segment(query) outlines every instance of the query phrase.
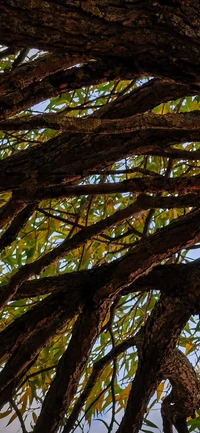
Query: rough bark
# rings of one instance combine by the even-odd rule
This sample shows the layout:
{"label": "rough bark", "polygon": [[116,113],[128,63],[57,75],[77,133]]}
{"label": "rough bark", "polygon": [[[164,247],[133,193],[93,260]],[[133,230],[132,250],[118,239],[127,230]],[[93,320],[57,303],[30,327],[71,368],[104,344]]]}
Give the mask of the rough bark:
{"label": "rough bark", "polygon": [[164,433],[168,433],[169,425],[166,430],[166,422],[170,423],[175,426],[178,432],[179,433],[188,432],[187,427],[186,420],[188,416],[195,418],[195,410],[199,408],[200,402],[200,388],[196,373],[192,365],[181,351],[175,349],[169,357],[168,355],[166,362],[162,368],[162,374],[169,379],[172,386],[172,391],[164,400],[162,406],[163,427]]}
{"label": "rough bark", "polygon": [[[0,306],[10,308],[10,302],[28,298],[26,312],[5,327],[0,333],[0,356],[2,367],[0,374],[0,406],[11,401],[18,387],[23,383],[44,347],[76,317],[70,341],[58,363],[55,376],[48,389],[34,433],[56,433],[60,427],[86,371],[92,346],[104,328],[103,321],[118,297],[137,292],[143,293],[158,289],[161,293],[160,298],[138,333],[113,347],[110,352],[94,364],[92,372],[73,409],[64,428],[64,433],[70,433],[93,387],[107,365],[130,346],[137,345],[138,366],[132,385],[123,419],[118,429],[118,433],[139,433],[147,405],[159,382],[164,379],[170,379],[173,392],[163,401],[162,410],[164,433],[171,432],[173,424],[179,433],[188,432],[186,418],[193,415],[199,404],[199,386],[195,371],[176,347],[181,331],[191,316],[200,312],[199,261],[189,264],[159,264],[175,254],[200,242],[200,208],[198,163],[200,151],[174,148],[178,144],[200,140],[199,111],[180,113],[181,100],[176,112],[158,115],[150,111],[159,104],[172,100],[198,94],[200,87],[200,35],[199,31],[200,9],[198,0],[144,1],[127,0],[49,1],[31,0],[0,0],[1,17],[0,43],[7,46],[0,53],[0,58],[14,55],[12,66],[0,75],[0,127],[2,140],[13,135],[23,141],[26,130],[48,128],[58,132],[56,136],[43,142],[33,142],[0,161],[0,192],[6,201],[0,208],[1,252],[17,242],[23,227],[37,209],[48,219],[54,216],[38,203],[43,200],[60,198],[131,193],[134,202],[95,223],[84,227],[75,223],[76,233],[51,250],[17,269],[0,290]],[[104,235],[108,242],[118,239],[107,234],[112,229],[132,218],[139,218],[149,210],[139,241],[127,246],[125,255],[108,263],[86,270],[45,278],[40,275],[46,268],[98,236]],[[22,111],[50,98],[85,87],[112,80],[134,80],[141,77],[152,77],[146,84],[114,96],[112,100],[85,119],[70,117],[70,108],[58,113],[28,114],[21,116]],[[87,177],[95,173],[103,177],[113,175],[112,164],[135,155],[168,158],[168,163],[159,174],[148,169],[148,164],[137,167],[138,171],[130,180],[126,169],[127,180],[121,182],[87,183]],[[185,214],[148,236],[148,226],[155,209],[171,209],[186,208]],[[170,177],[170,168],[176,159],[189,165],[184,175]],[[46,51],[34,61],[24,61],[27,52],[33,48]],[[30,297],[49,295],[29,308]]]}
{"label": "rough bark", "polygon": [[[196,311],[196,306],[190,301],[190,296],[181,296],[173,295],[162,296],[145,325],[138,334],[138,344],[139,364],[129,397],[125,413],[121,424],[118,430],[119,433],[125,433],[130,428],[133,433],[139,432],[145,411],[149,400],[155,391],[158,384],[162,377],[162,369],[171,351],[173,351],[179,334],[184,325],[192,314]],[[195,407],[192,405],[192,414]],[[166,377],[171,376],[167,372]]]}
{"label": "rough bark", "polygon": [[[26,46],[45,50],[65,52],[67,56],[79,55],[80,61],[83,55],[91,59],[111,56],[132,65],[139,75],[143,75],[144,71],[149,75],[158,75],[167,76],[178,81],[192,81],[199,85],[199,51],[198,38],[199,6],[197,1],[182,2],[178,0],[167,3],[146,0],[141,3],[136,3],[128,0],[123,2],[123,5],[116,0],[112,6],[108,1],[82,2],[76,1],[68,2],[67,6],[60,2],[47,4],[43,1],[39,2],[35,1],[31,3],[18,0],[14,4],[13,0],[1,1],[2,21],[0,40],[6,45],[14,45],[23,49],[26,40]],[[147,54],[147,47],[151,48]],[[20,10],[20,14],[15,12]],[[40,24],[38,28],[38,20]]]}

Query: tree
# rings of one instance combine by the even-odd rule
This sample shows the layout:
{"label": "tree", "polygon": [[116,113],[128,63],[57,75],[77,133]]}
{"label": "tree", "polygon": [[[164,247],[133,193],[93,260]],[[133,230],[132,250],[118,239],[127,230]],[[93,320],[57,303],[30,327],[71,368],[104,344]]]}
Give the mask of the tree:
{"label": "tree", "polygon": [[[34,433],[68,433],[99,416],[105,431],[123,433],[156,430],[146,411],[160,400],[164,433],[171,433],[173,426],[181,433],[198,430],[200,415],[200,391],[197,373],[186,355],[192,354],[198,357],[199,327],[196,314],[200,314],[200,260],[190,260],[191,250],[198,249],[200,240],[200,174],[199,170],[200,104],[199,95],[200,81],[199,30],[200,6],[198,0],[143,0],[85,0],[79,1],[1,0],[0,57],[0,123],[1,139],[0,184],[1,200],[0,215],[1,281],[0,296],[1,314],[1,354],[0,391],[1,418],[11,414],[10,423],[18,416],[23,433],[27,432],[26,415],[32,413],[31,428]],[[123,416],[118,427],[116,415],[121,409]],[[109,410],[109,424],[100,416]],[[34,410],[36,403],[40,405],[40,413]],[[167,378],[171,387],[164,388]]]}

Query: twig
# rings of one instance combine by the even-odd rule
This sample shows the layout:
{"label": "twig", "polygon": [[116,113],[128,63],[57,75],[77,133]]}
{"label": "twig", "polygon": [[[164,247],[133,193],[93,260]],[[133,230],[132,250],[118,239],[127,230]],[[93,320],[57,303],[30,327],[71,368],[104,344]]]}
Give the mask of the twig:
{"label": "twig", "polygon": [[21,413],[18,407],[13,399],[11,397],[10,402],[11,406],[15,411],[19,420],[20,424],[21,424],[22,432],[24,433],[28,433],[26,429],[24,421]]}

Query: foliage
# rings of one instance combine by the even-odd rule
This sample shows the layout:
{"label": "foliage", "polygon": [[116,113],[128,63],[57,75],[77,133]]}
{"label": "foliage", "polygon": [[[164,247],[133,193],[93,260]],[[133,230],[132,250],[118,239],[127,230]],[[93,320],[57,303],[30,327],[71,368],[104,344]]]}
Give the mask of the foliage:
{"label": "foliage", "polygon": [[[62,82],[62,73],[72,73],[81,78],[85,67],[82,61],[64,65],[59,55],[52,72],[52,53],[32,46],[25,53],[9,45],[1,47],[0,80],[3,98],[9,97],[9,108],[2,108],[0,143],[1,168],[0,181],[1,272],[0,289],[1,318],[0,327],[2,346],[0,350],[1,363],[0,384],[1,420],[7,419],[9,425],[18,418],[22,431],[53,432],[88,431],[100,423],[102,431],[125,433],[121,418],[128,408],[127,402],[134,388],[136,401],[140,399],[138,381],[145,377],[143,353],[149,357],[149,384],[142,383],[144,407],[138,405],[143,423],[140,431],[140,421],[133,420],[135,427],[130,432],[157,432],[159,428],[152,414],[154,410],[159,410],[165,397],[171,390],[170,375],[163,372],[166,359],[177,346],[191,361],[198,376],[199,360],[199,263],[198,258],[200,235],[198,220],[200,203],[199,188],[200,175],[198,129],[200,102],[194,85],[189,95],[177,80],[166,84],[165,94],[159,90],[165,82],[164,78],[152,78],[151,73],[127,79],[94,80],[89,75],[79,88],[76,82],[67,90],[63,83],[53,91],[46,84],[47,77],[58,77]],[[195,414],[187,414],[187,431],[199,431],[200,407],[195,407]],[[158,315],[159,304],[167,310],[170,298],[173,305],[166,319]],[[37,88],[44,80],[44,90],[34,101],[29,93],[29,86],[37,93]],[[160,352],[154,337],[154,323],[158,337],[164,335]],[[184,315],[178,323],[180,310],[180,302],[183,302]],[[112,132],[121,119],[122,132]],[[146,335],[144,349],[139,346],[144,331]],[[98,125],[86,123],[91,119],[101,119]],[[160,366],[154,371],[154,362],[152,353]],[[168,100],[173,85],[174,99]],[[36,80],[34,70],[35,64],[39,70]],[[46,65],[46,76],[42,69],[43,61]],[[47,425],[48,416],[52,431]]]}

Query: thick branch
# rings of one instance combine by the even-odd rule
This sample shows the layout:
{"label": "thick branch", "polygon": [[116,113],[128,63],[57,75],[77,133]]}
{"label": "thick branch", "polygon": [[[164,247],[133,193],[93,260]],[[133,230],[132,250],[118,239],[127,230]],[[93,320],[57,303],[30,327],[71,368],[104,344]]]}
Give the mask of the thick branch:
{"label": "thick branch", "polygon": [[35,361],[38,355],[45,345],[51,340],[53,336],[60,332],[65,325],[69,322],[80,309],[80,301],[77,307],[77,300],[73,294],[70,298],[63,292],[52,296],[47,299],[43,300],[40,304],[22,316],[2,332],[2,339],[6,352],[1,354],[4,360],[6,353],[12,354],[0,374],[0,407],[9,401],[15,388]]}
{"label": "thick branch", "polygon": [[67,72],[66,70],[74,65],[75,61],[73,58],[67,57],[60,54],[51,54],[47,53],[49,54],[42,55],[35,60],[27,62],[11,70],[6,72],[0,76],[0,80],[1,96],[9,97],[9,95],[15,95],[19,91],[23,91],[27,92],[30,85],[36,85],[41,80],[44,86],[44,80],[56,76],[55,74]]}
{"label": "thick branch", "polygon": [[[74,55],[70,57],[59,54],[47,54],[49,55],[44,55],[34,61],[23,64],[5,73],[0,76],[0,86],[1,90],[0,101],[0,120],[4,119],[30,107],[49,98],[65,92],[71,88],[67,89],[73,75],[72,69],[74,73],[74,81],[77,74],[77,68],[66,70],[78,62],[78,56]],[[59,76],[63,77],[64,73],[66,77],[66,84],[65,88],[62,88],[62,78],[59,84]]]}
{"label": "thick branch", "polygon": [[[23,190],[24,186],[32,191],[28,194],[31,195],[33,190],[38,187],[40,188],[57,186],[82,177],[85,171],[92,169],[101,169],[121,158],[137,154],[143,154],[160,148],[164,149],[177,142],[190,141],[199,139],[199,130],[197,126],[197,118],[200,116],[192,115],[188,117],[188,129],[166,129],[142,130],[135,133],[123,134],[110,136],[94,134],[89,135],[69,134],[63,133],[48,142],[20,152],[0,162],[0,191],[5,191],[12,190],[18,193],[18,198],[23,199]],[[161,117],[163,122],[167,121],[168,115]],[[192,117],[197,128],[192,128],[193,121]],[[153,116],[153,120],[161,116]],[[22,192],[20,196],[20,189],[22,189]]]}
{"label": "thick branch", "polygon": [[117,433],[124,433],[130,430],[134,433],[138,433],[140,430],[144,414],[149,400],[155,391],[158,384],[161,378],[161,369],[169,354],[174,348],[178,337],[181,331],[191,314],[196,313],[196,305],[199,305],[200,299],[200,291],[195,293],[195,300],[188,292],[188,290],[183,292],[182,287],[180,287],[179,294],[171,295],[162,295],[160,300],[155,307],[143,328],[139,331],[138,338],[138,342],[139,364],[129,397],[124,417]]}
{"label": "thick branch", "polygon": [[87,2],[82,4],[77,0],[64,5],[60,2],[25,3],[20,0],[16,0],[14,6],[11,0],[1,1],[2,24],[0,34],[0,42],[5,45],[14,45],[21,48],[25,46],[52,51],[59,51],[68,55],[79,54],[80,58],[84,56],[95,59],[111,57],[121,59],[132,69],[142,76],[146,74],[150,76],[163,76],[172,78],[180,82],[200,82],[199,65],[199,38],[198,34],[199,8],[191,7],[190,2],[182,4],[177,0],[172,3],[154,2],[130,3],[130,0],[114,4],[107,1],[96,1],[91,4]]}
{"label": "thick branch", "polygon": [[170,423],[176,427],[178,433],[188,432],[186,421],[187,417],[195,417],[195,410],[200,408],[200,387],[195,370],[184,354],[180,351],[176,349],[167,357],[166,361],[162,367],[162,375],[169,380],[172,386],[172,391],[165,399],[162,404],[163,429],[164,433],[168,433],[168,431],[165,427],[166,423]]}
{"label": "thick branch", "polygon": [[66,351],[60,360],[58,364],[56,375],[45,398],[40,415],[36,424],[34,431],[34,433],[43,433],[45,427],[49,433],[54,433],[57,429],[61,421],[69,406],[78,386],[80,379],[89,357],[91,349],[101,329],[102,324],[106,315],[109,301],[105,300],[96,306],[91,302],[90,308],[85,308],[83,312],[79,317],[74,327],[69,345]]}
{"label": "thick branch", "polygon": [[[146,275],[138,278],[127,287],[123,288],[122,295],[124,295],[140,291],[141,292],[152,290],[157,290],[161,292],[172,291],[176,288],[176,286],[181,284],[186,288],[188,284],[192,285],[194,287],[200,280],[200,265],[199,260],[195,260],[194,262],[183,264],[159,265]],[[96,269],[91,270],[85,270],[77,272],[68,273],[54,277],[47,277],[28,281],[23,283],[13,297],[13,300],[34,297],[51,293],[54,293],[62,291],[65,286],[69,291],[77,291],[77,298],[79,291],[83,290],[88,284],[92,284],[95,288],[95,280],[102,277]],[[106,265],[100,267],[103,276]],[[94,277],[94,282],[91,283]]]}
{"label": "thick branch", "polygon": [[199,291],[198,286],[200,279],[200,258],[190,263],[184,264],[175,264],[159,265],[155,267],[152,271],[145,275],[139,278],[135,281],[128,287],[123,290],[122,294],[127,294],[133,292],[140,291],[157,290],[163,293],[173,293],[178,289],[176,288],[182,287],[186,291],[189,285],[194,292],[195,288]]}
{"label": "thick branch", "polygon": [[164,135],[169,130],[177,131],[181,130],[190,131],[199,129],[200,114],[198,110],[186,113],[182,113],[159,115],[150,112],[146,113],[135,114],[134,116],[123,119],[102,119],[98,117],[90,117],[86,119],[70,117],[66,117],[63,113],[55,113],[41,114],[34,116],[30,116],[26,115],[22,117],[17,117],[13,119],[0,121],[0,130],[15,130],[48,128],[66,130],[75,134],[83,133],[90,134],[96,133],[101,135],[112,134],[116,135],[125,134],[132,132],[155,130],[158,131],[162,130]]}
{"label": "thick branch", "polygon": [[[37,340],[37,335],[39,335],[39,342],[41,335],[40,331],[43,330],[44,334],[43,339],[45,337],[45,333],[49,326],[51,327],[53,322],[56,323],[59,328],[63,326],[63,320],[70,320],[83,306],[87,299],[88,294],[87,289],[90,279],[89,275],[88,277],[78,282],[75,287],[74,283],[66,285],[65,281],[60,281],[59,288],[60,289],[58,293],[54,293],[41,301],[21,316],[15,320],[0,333],[1,338],[0,355],[0,361],[1,363],[7,358],[15,352],[17,354],[19,347],[21,354],[28,346],[27,335],[31,344],[32,335],[35,335]],[[101,281],[103,281],[103,273],[101,273]]]}
{"label": "thick branch", "polygon": [[[200,240],[199,217],[199,211],[195,211],[179,219],[148,238],[145,243],[141,242],[133,251],[122,258],[105,266],[102,276],[101,268],[97,268],[97,272],[101,273],[101,277],[96,280],[96,284],[91,284],[90,287],[96,287],[96,293],[93,295],[95,304],[99,305],[103,299],[111,300],[115,296],[128,284],[130,284],[137,278],[147,272],[160,261],[172,254],[195,243]],[[7,363],[0,376],[0,385],[4,391],[2,394],[2,404],[5,403],[5,399],[10,397],[10,393],[12,390],[16,380],[20,380],[22,374],[24,374],[34,360],[41,347],[56,332],[55,321],[50,322],[47,316],[48,322],[47,329],[41,328],[30,336],[30,344],[27,339],[15,352]],[[174,317],[179,317],[180,321],[183,320],[184,309],[182,305],[180,314]],[[194,302],[196,309],[198,304],[196,295],[191,297],[191,302]],[[68,319],[69,311],[71,316],[72,312],[71,308],[64,313]],[[153,385],[149,387],[148,396],[154,388],[154,381]],[[147,400],[146,394],[141,394],[144,399],[144,405]],[[176,305],[171,299],[169,305],[172,304],[176,309]],[[59,320],[59,328],[63,325],[63,321]],[[183,306],[183,294],[181,293],[181,300]],[[190,225],[190,232],[186,229]],[[157,319],[153,315],[152,321]],[[13,371],[15,371],[15,376],[13,380]],[[41,337],[38,344],[38,335]],[[60,295],[54,294],[52,297]],[[173,331],[176,332],[176,326]],[[166,251],[166,244],[168,248]]]}
{"label": "thick branch", "polygon": [[[0,85],[4,94],[0,97],[0,120],[17,113],[49,98],[57,96],[75,89],[101,83],[107,81],[121,79],[134,79],[134,72],[130,72],[123,63],[119,64],[108,60],[104,61],[90,62],[87,64],[53,73],[60,66],[61,60],[59,56],[57,62],[55,56],[52,55],[21,66],[13,71],[8,72],[5,76],[0,77]],[[164,80],[154,79],[129,93],[129,94],[118,98],[109,104],[109,111],[107,104],[105,107],[106,115],[110,118],[122,118],[146,111],[164,102],[189,95],[195,95],[199,90],[198,86],[176,83],[170,80]],[[66,67],[70,67],[70,60],[62,56],[62,61]],[[101,109],[98,114],[105,110]],[[25,76],[24,80],[21,78]]]}

